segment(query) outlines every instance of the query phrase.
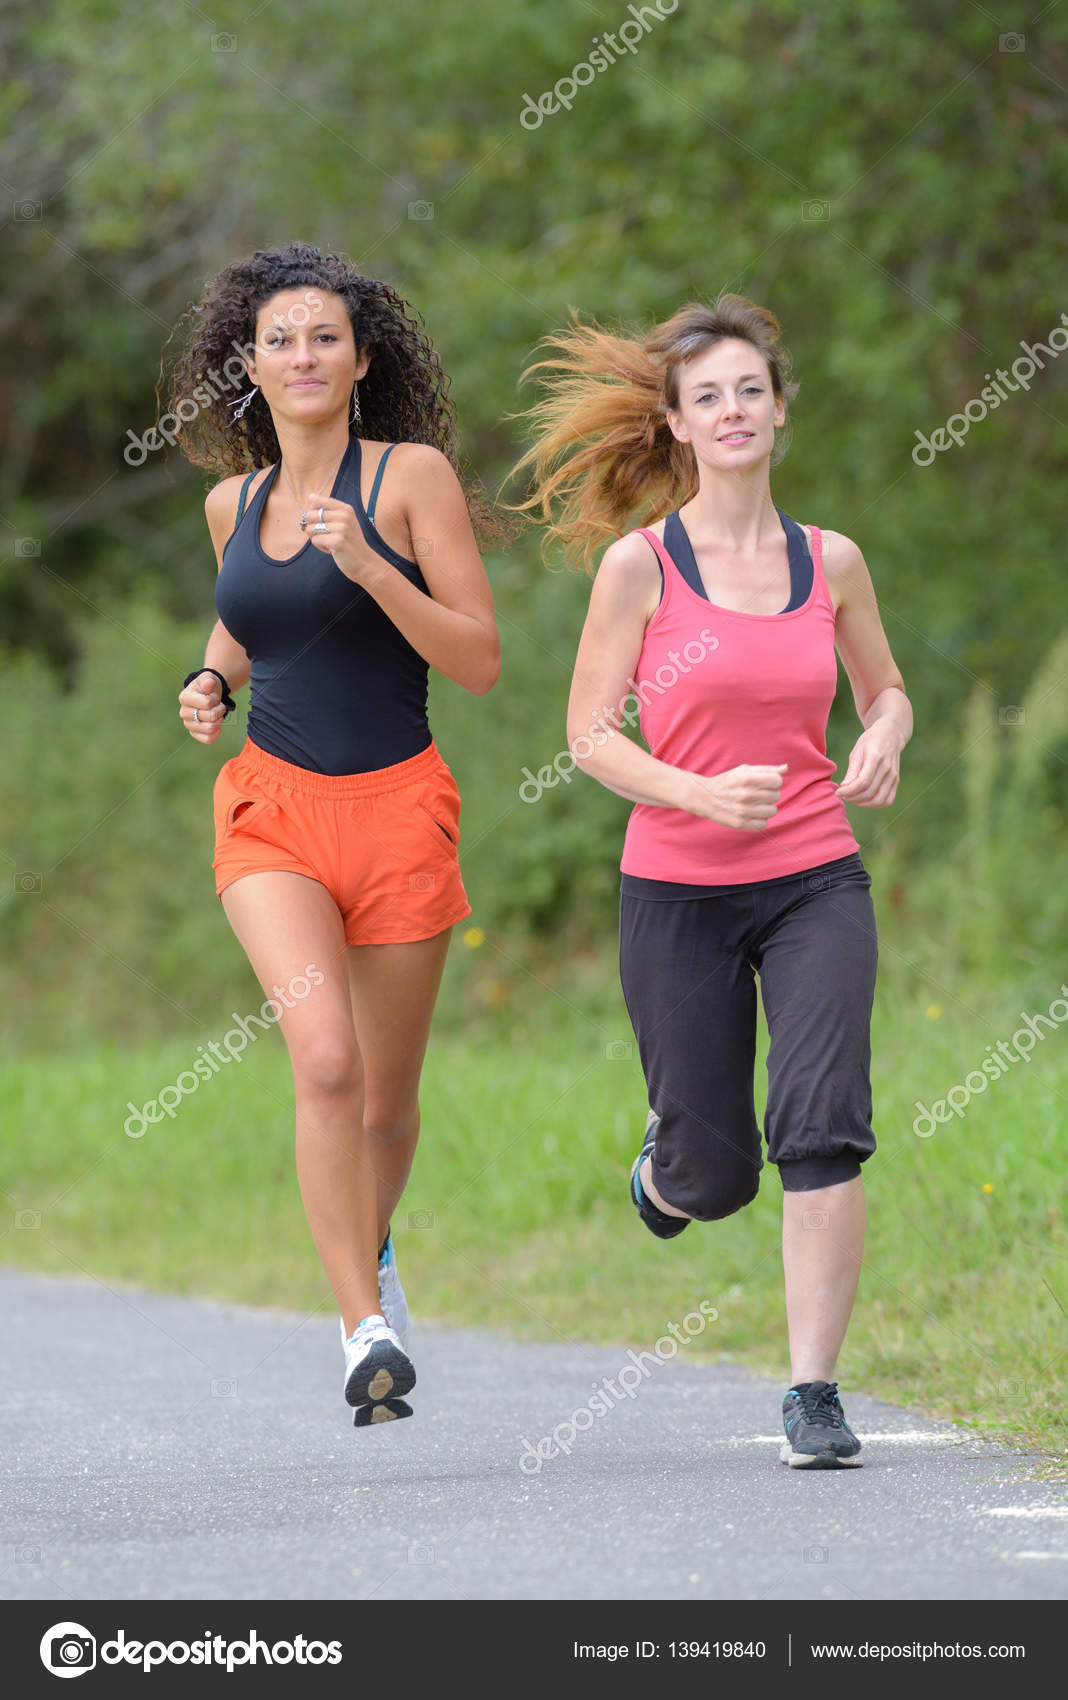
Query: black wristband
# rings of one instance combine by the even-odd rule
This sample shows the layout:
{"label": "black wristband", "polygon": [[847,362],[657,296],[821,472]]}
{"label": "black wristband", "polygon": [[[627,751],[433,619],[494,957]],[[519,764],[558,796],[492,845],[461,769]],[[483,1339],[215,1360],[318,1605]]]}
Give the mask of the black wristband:
{"label": "black wristband", "polygon": [[236,704],[230,692],[230,688],[226,679],[218,670],[206,666],[202,666],[190,673],[183,682],[183,690],[187,687],[204,672],[210,673],[219,680],[222,686],[222,701],[225,711],[224,718],[236,709]]}

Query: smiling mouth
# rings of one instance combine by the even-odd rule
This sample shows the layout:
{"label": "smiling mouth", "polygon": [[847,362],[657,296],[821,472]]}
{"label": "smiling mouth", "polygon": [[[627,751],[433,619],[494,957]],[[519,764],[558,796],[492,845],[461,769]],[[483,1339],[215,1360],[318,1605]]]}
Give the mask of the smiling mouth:
{"label": "smiling mouth", "polygon": [[735,441],[750,440],[754,434],[746,432],[738,432],[723,435],[718,441]]}

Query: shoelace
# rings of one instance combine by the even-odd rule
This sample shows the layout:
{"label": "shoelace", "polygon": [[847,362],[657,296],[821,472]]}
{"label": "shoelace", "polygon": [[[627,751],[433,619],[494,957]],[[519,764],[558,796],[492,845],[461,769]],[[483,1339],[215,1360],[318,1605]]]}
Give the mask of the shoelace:
{"label": "shoelace", "polygon": [[823,1426],[842,1428],[842,1412],[837,1402],[838,1384],[828,1384],[824,1387],[817,1389],[810,1387],[797,1394],[806,1418]]}

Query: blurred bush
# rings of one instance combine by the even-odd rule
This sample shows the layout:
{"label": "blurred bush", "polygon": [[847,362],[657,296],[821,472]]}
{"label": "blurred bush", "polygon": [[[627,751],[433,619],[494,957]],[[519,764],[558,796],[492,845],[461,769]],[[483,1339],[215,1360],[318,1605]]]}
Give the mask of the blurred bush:
{"label": "blurred bush", "polygon": [[[220,766],[243,743],[246,691],[215,746],[194,745],[177,719],[177,689],[202,650],[203,626],[174,619],[141,595],[79,630],[80,661],[71,688],[59,691],[47,662],[24,651],[0,677],[0,713],[8,730],[1,798],[11,868],[0,901],[6,1045],[52,1049],[102,1034],[131,1042],[202,1021],[203,1005],[250,1008],[260,993],[213,890],[211,785]],[[574,638],[581,622],[587,581],[546,573],[529,587],[509,584],[503,571],[498,589],[505,670],[494,692],[477,699],[439,678],[432,686],[431,725],[463,795],[461,856],[473,915],[457,929],[440,1020],[509,1029],[522,1020],[522,981],[533,970],[580,998],[586,973],[594,1001],[617,995],[602,983],[615,949],[620,853],[630,805],[580,773],[525,803],[519,788],[565,748],[564,719]],[[905,757],[898,801],[889,812],[853,809],[850,816],[874,882],[882,945],[881,982],[956,989],[1008,980],[1038,993],[1067,970],[1068,882],[1052,876],[1068,852],[1062,780],[1068,742],[1068,633],[1051,647],[1022,703],[1000,713],[981,687],[969,694],[957,732],[959,754],[938,781],[943,809],[957,824],[917,854],[911,827],[924,806],[926,782]],[[830,747],[842,767],[857,728],[855,717]]]}

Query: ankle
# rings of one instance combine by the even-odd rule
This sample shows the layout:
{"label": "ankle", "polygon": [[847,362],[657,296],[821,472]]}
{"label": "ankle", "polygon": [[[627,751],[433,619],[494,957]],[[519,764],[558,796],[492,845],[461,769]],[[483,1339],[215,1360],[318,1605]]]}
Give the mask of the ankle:
{"label": "ankle", "polygon": [[370,1320],[385,1321],[384,1315],[378,1310],[354,1316],[343,1316],[342,1320],[346,1333],[346,1341],[350,1339],[362,1324]]}
{"label": "ankle", "polygon": [[662,1215],[686,1221],[691,1219],[686,1213],[672,1206],[662,1199],[651,1180],[652,1155],[648,1155],[643,1161],[638,1170],[641,1185],[647,1199]]}

